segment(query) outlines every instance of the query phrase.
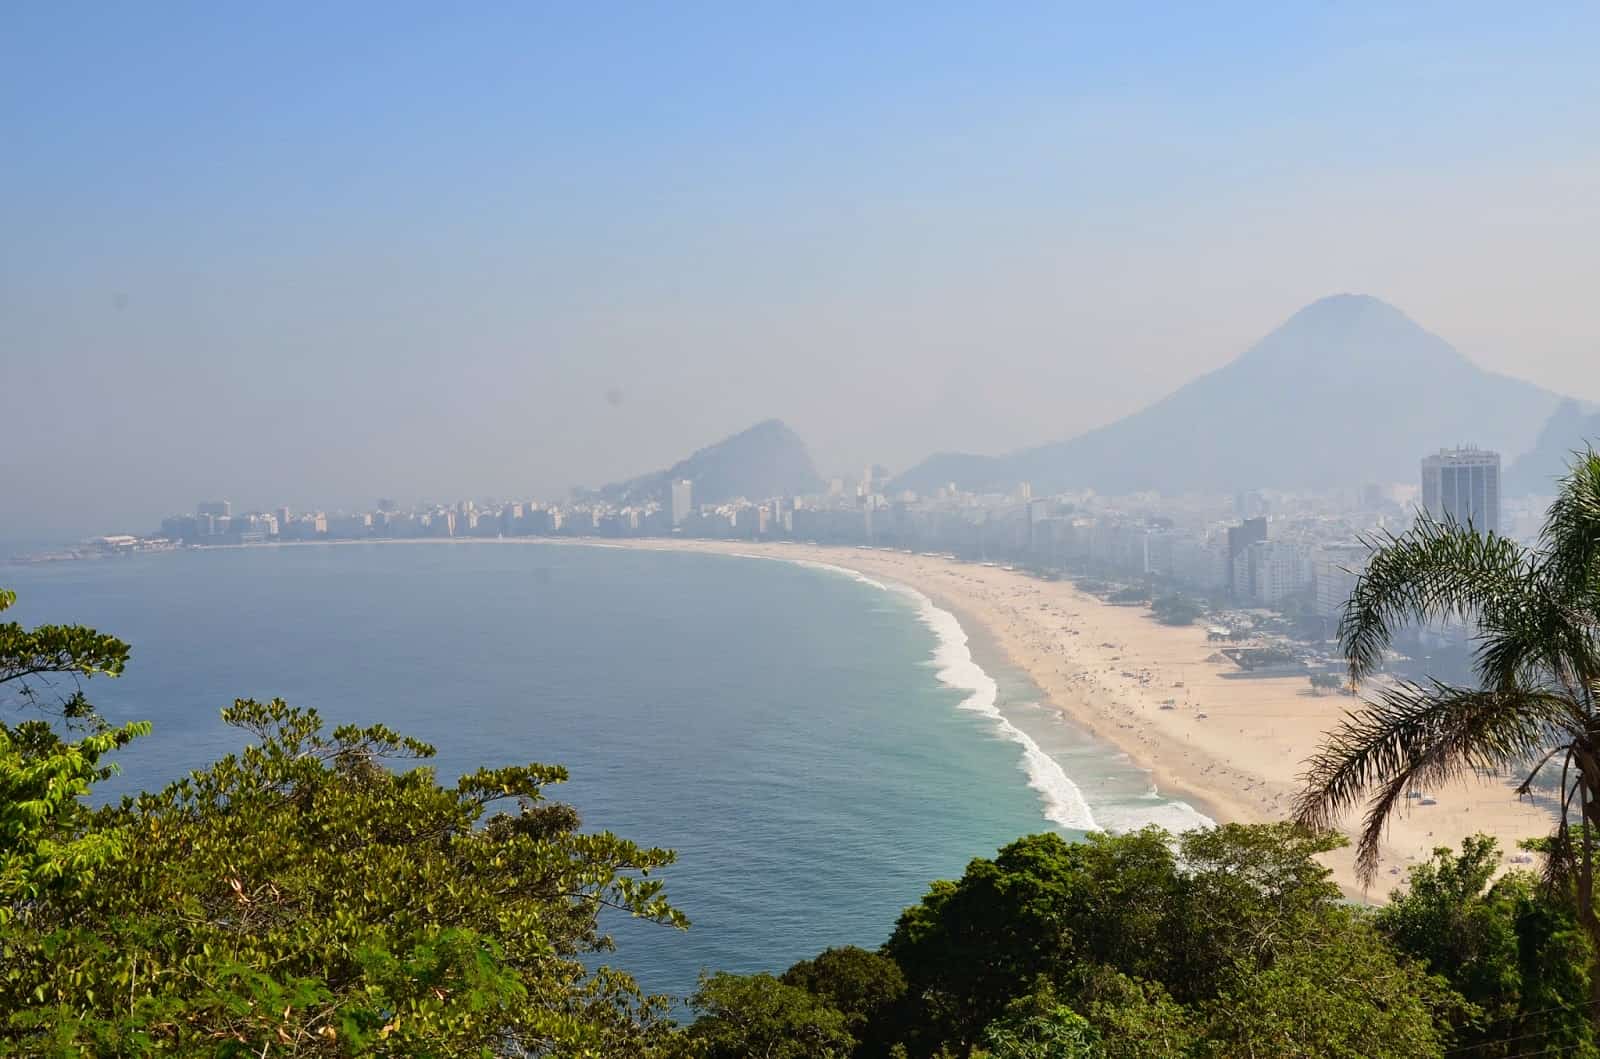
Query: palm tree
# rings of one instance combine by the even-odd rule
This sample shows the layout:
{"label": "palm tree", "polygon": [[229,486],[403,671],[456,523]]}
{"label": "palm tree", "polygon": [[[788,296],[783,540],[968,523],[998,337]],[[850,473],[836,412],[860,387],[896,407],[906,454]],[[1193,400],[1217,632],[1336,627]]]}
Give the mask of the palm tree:
{"label": "palm tree", "polygon": [[1592,450],[1577,455],[1548,514],[1537,546],[1530,549],[1502,536],[1425,518],[1406,534],[1376,539],[1373,554],[1344,611],[1339,633],[1353,687],[1380,667],[1394,631],[1407,623],[1457,618],[1476,625],[1476,689],[1435,681],[1394,683],[1347,717],[1310,761],[1296,809],[1298,821],[1321,830],[1364,799],[1365,813],[1357,844],[1357,872],[1365,884],[1373,881],[1386,822],[1407,794],[1481,770],[1527,769],[1517,793],[1527,795],[1540,771],[1559,765],[1558,816],[1546,863],[1551,880],[1574,892],[1578,917],[1598,956],[1593,982],[1600,1002],[1600,923],[1594,903],[1595,840],[1600,841],[1600,457]]}

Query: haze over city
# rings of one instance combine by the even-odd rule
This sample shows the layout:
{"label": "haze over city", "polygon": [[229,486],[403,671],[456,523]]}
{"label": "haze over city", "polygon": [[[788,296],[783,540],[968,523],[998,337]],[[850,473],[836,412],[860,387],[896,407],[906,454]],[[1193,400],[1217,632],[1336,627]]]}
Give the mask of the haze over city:
{"label": "haze over city", "polygon": [[12,2],[0,11],[0,1055],[678,1059],[1600,1059],[1600,251],[1600,4],[1588,3],[927,4]]}
{"label": "haze over city", "polygon": [[163,12],[53,6],[8,11],[0,45],[0,134],[9,143],[0,276],[0,375],[5,383],[0,538],[143,530],[209,496],[257,507],[559,493],[644,473],[771,415],[805,436],[824,475],[874,462],[902,471],[938,450],[996,454],[1073,436],[1134,411],[1236,356],[1304,305],[1345,290],[1381,296],[1479,364],[1583,400],[1600,400],[1600,308],[1592,289],[1600,227],[1594,7],[1451,7],[1450,16],[1364,4],[1285,10],[1091,12],[1056,9],[733,12],[503,10],[462,15],[413,4],[271,14],[191,5]]}

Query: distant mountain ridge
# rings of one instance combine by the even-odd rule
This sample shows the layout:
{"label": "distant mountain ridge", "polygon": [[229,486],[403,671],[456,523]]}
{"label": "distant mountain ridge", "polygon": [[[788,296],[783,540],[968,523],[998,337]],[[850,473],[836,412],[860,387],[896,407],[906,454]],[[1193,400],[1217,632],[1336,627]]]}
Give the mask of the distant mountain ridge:
{"label": "distant mountain ridge", "polygon": [[1591,447],[1600,449],[1600,411],[1587,410],[1575,400],[1567,399],[1562,401],[1541,430],[1533,448],[1509,466],[1505,473],[1505,493],[1554,495],[1558,480],[1567,473],[1574,454]]}
{"label": "distant mountain ridge", "polygon": [[1331,487],[1365,481],[1415,481],[1421,457],[1440,448],[1470,442],[1511,456],[1528,449],[1561,397],[1534,384],[1483,370],[1394,307],[1374,297],[1342,293],[1311,303],[1226,366],[1195,378],[1143,410],[1076,437],[996,457],[946,453],[931,457],[893,481],[890,488],[925,492],[951,481],[966,489],[1008,488],[1022,480],[1045,492],[1087,487],[1101,491],[1224,492],[1248,488]]}
{"label": "distant mountain ridge", "polygon": [[756,499],[812,493],[820,490],[822,483],[803,440],[781,420],[769,419],[698,451],[666,469],[600,488],[598,496],[613,503],[640,503],[665,500],[672,482],[686,479],[692,482],[694,503],[719,503],[741,497]]}

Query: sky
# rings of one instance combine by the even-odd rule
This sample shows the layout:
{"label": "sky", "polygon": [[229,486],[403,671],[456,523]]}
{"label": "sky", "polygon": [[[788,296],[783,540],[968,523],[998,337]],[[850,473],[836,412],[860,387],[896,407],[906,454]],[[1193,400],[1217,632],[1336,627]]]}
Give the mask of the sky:
{"label": "sky", "polygon": [[14,2],[0,22],[0,541],[149,529],[204,498],[309,509],[472,497],[544,496],[645,472],[769,416],[791,423],[828,475],[875,462],[900,470],[935,450],[1002,452],[1100,426],[1227,362],[1310,300],[1348,290],[1389,300],[1482,365],[1600,402],[1600,5],[1350,3],[1225,5],[935,4],[96,4]]}

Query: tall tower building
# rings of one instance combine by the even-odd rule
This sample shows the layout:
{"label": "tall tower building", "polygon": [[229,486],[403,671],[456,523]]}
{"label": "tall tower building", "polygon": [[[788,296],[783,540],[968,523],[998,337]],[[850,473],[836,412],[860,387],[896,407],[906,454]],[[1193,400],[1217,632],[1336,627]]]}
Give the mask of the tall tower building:
{"label": "tall tower building", "polygon": [[692,509],[692,481],[685,479],[672,482],[671,487],[671,518],[673,527],[681,525],[688,517]]}
{"label": "tall tower building", "polygon": [[1428,516],[1439,522],[1452,521],[1463,527],[1469,526],[1480,532],[1499,532],[1501,521],[1501,458],[1499,453],[1470,447],[1444,450],[1424,458],[1421,464],[1422,507]]}
{"label": "tall tower building", "polygon": [[1246,519],[1241,525],[1227,528],[1227,558],[1225,568],[1226,585],[1239,601],[1252,599],[1256,593],[1249,553],[1250,545],[1267,540],[1267,523],[1265,518]]}

